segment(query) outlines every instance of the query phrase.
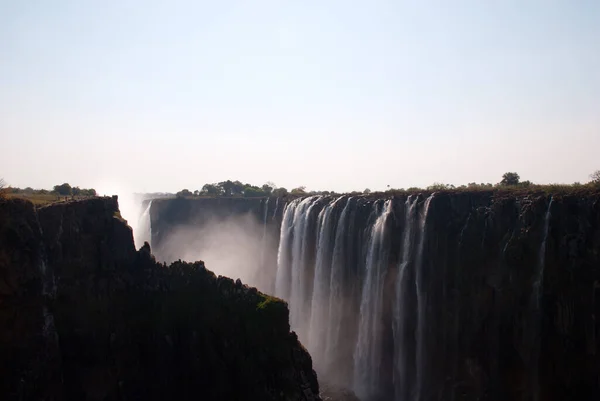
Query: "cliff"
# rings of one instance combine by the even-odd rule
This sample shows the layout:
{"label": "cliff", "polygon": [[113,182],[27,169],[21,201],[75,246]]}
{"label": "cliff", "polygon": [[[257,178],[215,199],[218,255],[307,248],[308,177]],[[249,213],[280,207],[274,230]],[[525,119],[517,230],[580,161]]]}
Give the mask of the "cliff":
{"label": "cliff", "polygon": [[[465,195],[440,194],[432,198],[426,224],[427,229],[423,255],[421,290],[427,294],[428,309],[422,343],[423,370],[428,372],[422,383],[429,400],[437,396],[435,388],[453,393],[458,399],[523,400],[592,400],[600,397],[600,335],[600,194],[589,193],[554,195],[522,195],[517,197],[504,194],[485,193]],[[410,294],[405,300],[416,301]]]}
{"label": "cliff", "polygon": [[31,203],[17,200],[0,200],[0,398],[8,400],[255,400],[318,400],[319,390],[311,359],[289,327],[287,304],[225,277],[217,277],[205,268],[203,262],[188,263],[176,262],[169,266],[157,263],[147,246],[135,251],[131,230],[120,216],[116,198],[98,198],[90,200],[50,205],[36,210]]}

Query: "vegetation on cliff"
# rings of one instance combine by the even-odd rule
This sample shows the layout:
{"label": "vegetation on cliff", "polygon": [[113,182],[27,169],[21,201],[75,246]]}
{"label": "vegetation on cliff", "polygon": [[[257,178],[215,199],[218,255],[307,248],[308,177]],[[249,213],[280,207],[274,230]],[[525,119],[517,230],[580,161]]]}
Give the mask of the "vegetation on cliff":
{"label": "vegetation on cliff", "polygon": [[277,188],[275,184],[270,182],[259,187],[251,184],[228,180],[222,182],[204,185],[201,190],[192,191],[184,189],[176,193],[177,197],[185,198],[204,197],[272,197],[315,195],[333,196],[346,195],[365,195],[374,194],[378,196],[385,194],[390,194],[394,195],[418,193],[428,193],[442,191],[491,191],[498,192],[515,191],[519,192],[528,191],[536,193],[564,193],[588,189],[595,190],[600,183],[600,169],[590,175],[591,181],[585,185],[578,182],[571,184],[549,184],[543,185],[535,184],[528,180],[522,181],[520,175],[515,172],[506,172],[497,184],[472,182],[465,185],[456,186],[451,184],[436,182],[427,187],[393,188],[388,187],[387,191],[372,191],[368,188],[362,191],[354,191],[346,193],[338,193],[334,191],[308,191],[305,186],[300,186],[289,191],[284,188]]}
{"label": "vegetation on cliff", "polygon": [[70,184],[66,183],[54,186],[52,190],[40,189],[35,189],[30,187],[22,188],[7,186],[4,180],[0,184],[0,195],[11,198],[21,198],[26,199],[37,205],[44,205],[59,201],[88,198],[97,196],[96,190],[92,188],[87,189],[76,186],[72,187]]}
{"label": "vegetation on cliff", "polygon": [[177,198],[220,197],[244,197],[248,198],[261,197],[277,197],[315,195],[331,196],[350,195],[354,196],[361,195],[371,195],[375,196],[390,195],[398,196],[408,194],[440,192],[469,192],[492,191],[496,193],[559,193],[584,192],[595,192],[600,184],[600,169],[590,175],[591,181],[586,184],[576,182],[572,184],[549,184],[543,185],[535,184],[528,180],[522,181],[520,175],[515,172],[507,172],[502,175],[502,179],[497,184],[471,182],[465,185],[458,186],[437,182],[424,188],[414,187],[406,188],[389,188],[385,191],[372,191],[368,188],[362,191],[354,191],[346,193],[338,193],[334,191],[309,191],[303,186],[295,188],[290,191],[284,188],[278,188],[271,181],[261,187],[249,184],[243,184],[239,181],[228,180],[212,184],[205,184],[201,190],[191,191],[186,188],[176,193]]}

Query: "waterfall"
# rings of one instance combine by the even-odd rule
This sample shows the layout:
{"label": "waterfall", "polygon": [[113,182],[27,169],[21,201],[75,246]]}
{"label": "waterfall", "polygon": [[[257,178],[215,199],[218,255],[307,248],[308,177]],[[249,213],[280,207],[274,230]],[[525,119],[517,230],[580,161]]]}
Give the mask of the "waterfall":
{"label": "waterfall", "polygon": [[410,324],[408,316],[410,312],[408,303],[410,299],[411,283],[411,266],[413,255],[412,250],[416,233],[415,223],[418,198],[409,196],[405,203],[405,211],[402,242],[402,257],[399,264],[396,286],[396,297],[394,305],[393,325],[394,351],[394,387],[397,400],[401,401],[410,399],[412,397],[411,384],[409,376],[409,369],[412,365],[412,361],[409,355],[409,334]]}
{"label": "waterfall", "polygon": [[291,284],[291,242],[293,238],[293,228],[295,212],[301,200],[300,197],[287,204],[284,207],[280,236],[277,258],[277,266],[275,292],[276,297],[288,300]]}
{"label": "waterfall", "polygon": [[317,228],[318,235],[317,240],[316,263],[313,286],[313,293],[311,307],[311,313],[309,337],[309,348],[314,359],[316,365],[320,365],[326,346],[327,327],[329,323],[329,300],[330,276],[332,257],[332,237],[334,233],[334,226],[333,211],[336,205],[343,197],[339,197],[323,208],[319,214]]}
{"label": "waterfall", "polygon": [[267,222],[269,202],[269,198],[267,198],[265,202],[263,217],[263,230],[261,244],[261,248],[260,267],[264,269],[265,263],[265,257],[266,247],[267,241],[266,243],[267,231]]}
{"label": "waterfall", "polygon": [[339,341],[341,336],[342,322],[342,318],[344,310],[344,303],[342,287],[343,283],[343,271],[344,267],[347,237],[346,227],[350,212],[351,198],[348,198],[341,214],[336,228],[331,265],[331,271],[329,281],[329,303],[328,322],[325,351],[325,365],[327,369],[335,369],[336,356],[338,355]]}
{"label": "waterfall", "polygon": [[538,260],[538,273],[536,279],[534,283],[534,293],[537,295],[536,300],[538,307],[539,307],[541,299],[541,290],[543,287],[543,281],[545,265],[546,251],[546,244],[549,230],[549,226],[551,214],[551,209],[553,201],[553,198],[551,197],[549,202],[547,208],[544,218],[543,239],[540,246]]}
{"label": "waterfall", "polygon": [[542,320],[541,322],[542,310],[543,284],[546,255],[546,246],[549,228],[553,198],[551,197],[544,217],[543,236],[538,255],[538,268],[535,280],[533,284],[532,300],[531,301],[533,314],[536,324],[532,338],[533,353],[532,360],[532,373],[533,401],[539,401],[539,361],[541,345],[541,330]]}
{"label": "waterfall", "polygon": [[138,218],[138,224],[136,224],[133,234],[134,234],[134,242],[137,249],[141,248],[146,241],[151,245],[151,223],[150,212],[152,204],[152,200],[150,200],[146,208]]}
{"label": "waterfall", "polygon": [[381,390],[382,332],[383,328],[382,318],[383,288],[388,266],[389,246],[386,242],[389,238],[386,228],[387,220],[392,211],[392,200],[387,200],[377,212],[378,216],[371,229],[366,264],[366,279],[362,290],[358,338],[355,349],[354,384],[355,391],[360,398],[372,396]]}
{"label": "waterfall", "polygon": [[417,306],[416,357],[416,380],[415,401],[420,401],[424,399],[423,395],[425,380],[424,376],[427,370],[428,366],[426,366],[427,359],[426,350],[426,328],[427,330],[426,320],[428,305],[428,295],[426,287],[427,283],[424,277],[425,264],[423,259],[427,230],[427,217],[430,204],[435,194],[433,194],[425,200],[420,221],[420,236],[416,264],[416,284]]}
{"label": "waterfall", "polygon": [[300,339],[305,340],[306,325],[310,319],[310,311],[309,307],[310,303],[306,287],[307,274],[307,260],[308,252],[307,248],[308,228],[308,221],[316,202],[320,197],[316,196],[303,199],[295,210],[293,221],[293,236],[291,266],[291,286],[289,298],[290,314],[290,323],[296,330]]}
{"label": "waterfall", "polygon": [[275,220],[277,216],[277,212],[279,208],[279,205],[280,199],[281,198],[277,197],[272,217],[272,220]]}

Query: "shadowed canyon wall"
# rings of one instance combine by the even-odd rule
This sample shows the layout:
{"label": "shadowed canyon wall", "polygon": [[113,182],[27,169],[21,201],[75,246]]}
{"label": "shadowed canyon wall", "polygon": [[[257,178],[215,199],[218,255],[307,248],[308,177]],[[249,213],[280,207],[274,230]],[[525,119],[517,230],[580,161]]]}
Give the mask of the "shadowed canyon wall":
{"label": "shadowed canyon wall", "polygon": [[0,199],[0,399],[12,401],[63,400],[71,401],[92,400],[285,400],[304,401],[319,400],[319,389],[310,356],[290,330],[286,303],[225,277],[216,276],[205,268],[203,262],[188,263],[176,262],[169,266],[156,262],[147,245],[135,251],[131,229],[120,216],[116,198],[98,198],[89,200],[56,204],[36,209],[27,201]]}
{"label": "shadowed canyon wall", "polygon": [[600,195],[591,193],[564,195],[514,195],[497,192],[467,193],[448,193],[379,199],[375,197],[309,197],[293,199],[184,199],[154,201],[149,214],[153,245],[159,258],[168,260],[171,234],[181,226],[208,236],[223,222],[249,219],[255,227],[249,230],[259,246],[255,252],[260,263],[253,275],[260,278],[259,287],[289,302],[291,327],[312,353],[320,380],[350,388],[363,400],[516,400],[529,401],[594,400],[600,395],[599,319],[600,307]]}

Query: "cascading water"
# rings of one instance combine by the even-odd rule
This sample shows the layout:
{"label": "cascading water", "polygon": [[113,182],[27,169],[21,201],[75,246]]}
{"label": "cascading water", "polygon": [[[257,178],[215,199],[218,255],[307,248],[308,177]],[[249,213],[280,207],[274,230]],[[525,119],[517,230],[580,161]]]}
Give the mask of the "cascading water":
{"label": "cascading water", "polygon": [[135,246],[139,249],[143,246],[144,242],[148,242],[151,246],[151,223],[150,212],[152,204],[152,200],[150,200],[147,206],[139,217],[138,221],[133,230]]}
{"label": "cascading water", "polygon": [[272,218],[272,220],[275,220],[277,216],[277,213],[279,209],[280,198],[278,197],[277,196]]}
{"label": "cascading water", "polygon": [[277,259],[277,267],[275,291],[275,295],[283,299],[288,299],[290,291],[291,281],[291,242],[293,238],[293,228],[295,212],[302,199],[298,198],[285,205],[284,209],[280,234],[280,238]]}
{"label": "cascading water", "polygon": [[342,288],[343,278],[343,274],[347,236],[346,228],[350,213],[350,207],[352,198],[348,198],[341,214],[336,228],[331,266],[331,271],[329,279],[329,313],[328,311],[329,321],[325,343],[325,366],[327,370],[331,369],[335,369],[335,363],[338,352],[342,326],[342,318],[344,307],[344,301]]}
{"label": "cascading water", "polygon": [[290,308],[290,323],[298,332],[299,337],[305,341],[306,323],[310,321],[310,310],[308,306],[310,303],[309,295],[306,288],[307,272],[307,260],[308,254],[306,245],[308,234],[308,221],[319,197],[318,196],[304,199],[295,210],[293,221],[294,227],[291,264],[291,276],[292,280],[289,298]]}
{"label": "cascading water", "polygon": [[360,309],[360,316],[358,336],[354,357],[355,361],[354,370],[354,390],[360,398],[371,396],[381,389],[381,375],[382,337],[383,324],[382,319],[383,290],[384,282],[388,267],[389,246],[386,242],[389,238],[386,228],[387,220],[392,211],[392,201],[387,199],[377,212],[378,216],[371,229],[366,264],[366,279],[363,286]]}
{"label": "cascading water", "polygon": [[426,339],[428,298],[425,279],[424,251],[427,232],[427,218],[429,207],[434,195],[433,193],[424,203],[420,223],[420,236],[416,264],[417,323],[416,340],[416,378],[415,401],[424,400],[423,393],[425,389],[425,374],[428,367],[426,365],[427,359],[425,343]]}
{"label": "cascading water", "polygon": [[552,196],[549,202],[547,208],[544,218],[543,235],[543,239],[540,245],[538,260],[538,273],[536,279],[534,283],[534,292],[536,295],[536,302],[539,308],[540,303],[541,299],[541,290],[543,286],[543,281],[545,265],[546,251],[546,245],[549,229],[550,220],[551,214],[551,209],[553,201]]}
{"label": "cascading water", "polygon": [[405,212],[403,229],[402,252],[402,257],[399,267],[396,286],[396,298],[394,306],[393,334],[395,347],[394,362],[394,384],[396,400],[408,400],[411,396],[412,390],[409,375],[413,360],[410,356],[409,341],[410,333],[406,331],[409,326],[408,315],[409,314],[408,305],[412,289],[411,275],[411,271],[414,255],[413,246],[417,232],[415,225],[416,223],[418,198],[408,197],[405,203]]}
{"label": "cascading water", "polygon": [[[464,306],[456,288],[466,281],[449,282],[461,272],[461,266],[453,266],[451,272],[437,253],[452,257],[468,244],[475,244],[481,260],[488,257],[484,247],[489,246],[494,231],[494,215],[488,211],[483,219],[477,216],[483,209],[474,209],[464,215],[465,221],[456,225],[458,251],[451,249],[437,231],[439,215],[430,213],[434,194],[425,199],[421,196],[410,196],[401,204],[392,199],[383,201],[364,197],[347,197],[327,198],[315,196],[295,199],[283,205],[279,246],[277,256],[276,295],[288,301],[291,327],[311,351],[315,368],[324,382],[353,388],[362,401],[393,399],[397,401],[426,401],[440,398],[445,391],[456,392],[453,381],[461,375],[462,366],[474,375],[481,371],[476,360],[461,359],[463,330],[457,317]],[[534,327],[541,314],[540,302],[552,202],[551,199],[543,222],[543,235],[532,294],[532,312],[527,316]],[[538,401],[537,367],[540,350],[534,349],[539,338],[531,339],[536,328],[526,328],[522,346],[531,350],[523,359],[532,362],[533,400]],[[508,238],[514,228],[509,225],[507,232],[499,233]],[[498,244],[498,253],[504,246],[506,255],[508,245],[503,242]],[[440,208],[449,199],[440,194]],[[403,211],[398,219],[394,214],[395,206]],[[435,363],[437,354],[449,360]],[[439,281],[449,279],[446,287],[442,287]],[[443,307],[448,307],[448,318],[444,316]],[[477,235],[485,237],[484,243]]]}
{"label": "cascading water", "polygon": [[311,314],[309,334],[309,348],[314,358],[317,365],[323,364],[323,354],[326,348],[325,342],[329,318],[329,294],[332,254],[332,246],[334,230],[333,213],[336,204],[344,198],[340,197],[323,208],[319,214],[317,228],[318,235],[317,240],[316,263],[313,286],[313,293],[311,307]]}
{"label": "cascading water", "polygon": [[261,244],[261,252],[260,263],[261,267],[264,267],[265,261],[265,256],[267,241],[266,243],[267,235],[267,223],[269,203],[269,198],[266,198],[266,201],[264,202],[263,223],[263,230]]}

